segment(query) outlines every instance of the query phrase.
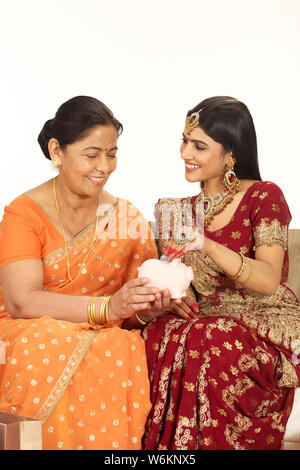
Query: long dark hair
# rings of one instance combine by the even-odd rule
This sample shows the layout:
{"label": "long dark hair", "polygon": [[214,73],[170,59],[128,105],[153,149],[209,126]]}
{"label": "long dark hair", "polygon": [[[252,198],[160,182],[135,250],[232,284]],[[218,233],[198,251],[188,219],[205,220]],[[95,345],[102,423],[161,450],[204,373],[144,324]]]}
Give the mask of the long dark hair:
{"label": "long dark hair", "polygon": [[87,96],[77,96],[67,101],[60,106],[57,111],[54,118],[46,121],[38,137],[38,141],[43,152],[46,158],[51,159],[48,148],[48,143],[51,138],[56,138],[62,148],[74,142],[83,136],[86,131],[96,125],[110,125],[114,126],[119,136],[123,130],[122,125],[114,116],[110,109],[100,101],[95,98]]}
{"label": "long dark hair", "polygon": [[199,114],[199,127],[211,138],[223,146],[225,152],[232,151],[236,161],[234,171],[239,179],[250,179],[261,180],[258,162],[257,145],[257,141],[255,129],[252,117],[246,105],[243,103],[229,96],[216,96],[204,100],[186,114],[189,116],[193,113],[202,110]]}

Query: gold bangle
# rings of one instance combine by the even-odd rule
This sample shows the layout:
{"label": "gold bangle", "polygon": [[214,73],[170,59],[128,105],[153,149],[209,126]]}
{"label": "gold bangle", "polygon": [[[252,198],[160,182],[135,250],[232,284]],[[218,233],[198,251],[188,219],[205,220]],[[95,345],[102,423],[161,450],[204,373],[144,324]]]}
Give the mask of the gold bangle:
{"label": "gold bangle", "polygon": [[111,296],[104,296],[102,301],[101,304],[99,314],[99,323],[102,324],[107,323],[109,322],[109,318],[108,307],[110,300]]}
{"label": "gold bangle", "polygon": [[137,312],[136,314],[135,314],[138,321],[141,325],[145,326],[147,323],[148,322],[143,321],[139,316]]}
{"label": "gold bangle", "polygon": [[240,283],[244,283],[248,282],[251,277],[253,269],[253,264],[250,258],[249,260],[249,264],[250,268],[249,273],[246,279],[242,281],[240,281]]}
{"label": "gold bangle", "polygon": [[106,299],[105,302],[104,314],[105,322],[108,323],[109,323],[109,321],[108,308],[111,296],[110,294],[109,296],[104,298]]}
{"label": "gold bangle", "polygon": [[241,253],[239,252],[236,254],[240,255],[241,259],[241,265],[236,275],[232,276],[232,277],[228,275],[227,277],[232,280],[235,280],[239,278],[242,274],[244,270],[246,265],[246,261],[244,255]]}
{"label": "gold bangle", "polygon": [[98,297],[94,297],[91,303],[90,310],[91,308],[91,319],[93,324],[96,324],[97,322],[96,317],[96,313],[95,308]]}
{"label": "gold bangle", "polygon": [[100,324],[104,324],[104,315],[105,301],[105,297],[103,297],[100,307],[99,314],[99,319],[98,323]]}
{"label": "gold bangle", "polygon": [[94,296],[89,300],[88,305],[88,322],[95,325],[97,323],[96,318],[95,305],[98,299],[98,297],[96,296]]}
{"label": "gold bangle", "polygon": [[93,306],[95,299],[95,297],[93,297],[89,300],[88,305],[88,319],[89,323],[90,323],[94,324],[95,322],[94,323],[93,312]]}

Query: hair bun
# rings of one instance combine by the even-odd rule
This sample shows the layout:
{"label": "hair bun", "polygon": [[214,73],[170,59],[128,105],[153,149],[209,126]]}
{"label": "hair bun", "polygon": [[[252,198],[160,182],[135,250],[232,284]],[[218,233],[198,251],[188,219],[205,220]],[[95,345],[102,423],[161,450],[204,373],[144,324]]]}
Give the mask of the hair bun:
{"label": "hair bun", "polygon": [[51,120],[46,121],[38,137],[38,142],[46,158],[51,160],[50,154],[48,148],[48,143],[51,138],[54,137],[53,133],[53,129],[54,119],[49,119]]}

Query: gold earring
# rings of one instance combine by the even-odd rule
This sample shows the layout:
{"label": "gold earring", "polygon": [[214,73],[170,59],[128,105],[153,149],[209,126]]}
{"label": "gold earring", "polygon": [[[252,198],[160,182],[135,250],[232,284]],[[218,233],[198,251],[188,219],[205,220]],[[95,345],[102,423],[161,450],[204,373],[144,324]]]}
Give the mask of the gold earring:
{"label": "gold earring", "polygon": [[59,158],[55,158],[55,160],[53,162],[54,167],[56,168],[60,165]]}
{"label": "gold earring", "polygon": [[235,163],[233,159],[233,155],[231,151],[226,166],[226,171],[224,177],[223,183],[226,189],[231,192],[236,192],[239,188],[240,182],[236,175],[234,171],[234,167]]}
{"label": "gold earring", "polygon": [[233,159],[233,154],[234,153],[230,152],[229,157],[226,164],[226,170],[228,171],[233,170],[235,163]]}

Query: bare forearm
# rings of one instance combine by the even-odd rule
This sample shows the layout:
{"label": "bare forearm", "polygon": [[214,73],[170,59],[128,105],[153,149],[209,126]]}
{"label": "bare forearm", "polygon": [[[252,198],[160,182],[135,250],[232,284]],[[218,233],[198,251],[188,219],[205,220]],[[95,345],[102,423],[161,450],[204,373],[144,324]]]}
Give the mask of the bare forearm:
{"label": "bare forearm", "polygon": [[[265,295],[272,295],[276,290],[280,281],[280,277],[269,263],[262,261],[245,257],[246,264],[243,272],[236,282],[253,291]],[[233,277],[239,272],[241,265],[241,258],[239,254],[222,245],[211,240],[207,240],[201,252],[204,252],[211,257],[214,262],[223,270],[228,277]]]}
{"label": "bare forearm", "polygon": [[[12,313],[15,317],[22,318],[36,318],[47,315],[59,320],[71,321],[77,323],[88,321],[87,307],[90,297],[86,296],[73,296],[42,291],[38,290],[35,290],[30,292],[24,299],[22,303],[14,308]],[[97,308],[98,308],[101,298],[98,299]]]}

